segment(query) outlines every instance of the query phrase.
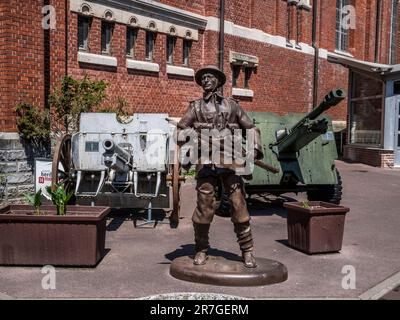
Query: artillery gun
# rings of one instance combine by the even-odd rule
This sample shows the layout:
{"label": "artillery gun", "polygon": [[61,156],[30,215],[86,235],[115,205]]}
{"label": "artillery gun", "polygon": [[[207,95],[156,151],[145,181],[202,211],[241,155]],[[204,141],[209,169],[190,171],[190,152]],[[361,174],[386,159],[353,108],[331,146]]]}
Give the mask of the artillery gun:
{"label": "artillery gun", "polygon": [[76,204],[107,206],[114,208],[148,208],[148,217],[144,225],[153,223],[151,213],[153,208],[169,208],[172,202],[171,222],[177,223],[179,219],[180,201],[180,187],[183,179],[180,175],[180,165],[178,159],[179,149],[172,138],[175,127],[168,122],[168,114],[136,114],[121,122],[115,113],[81,113],[79,132],[72,134],[66,134],[58,141],[54,153],[52,171],[52,186],[62,183],[69,190],[74,192]]}
{"label": "artillery gun", "polygon": [[251,180],[246,181],[246,191],[249,195],[270,193],[277,196],[292,192],[297,193],[306,191],[309,200],[319,200],[339,204],[342,196],[342,181],[334,162],[338,156],[331,120],[327,117],[320,117],[323,113],[346,98],[345,90],[339,89],[332,91],[327,95],[319,106],[306,115],[302,114],[290,114],[282,117],[272,113],[249,113],[255,124],[261,131],[264,155],[263,161],[281,170],[278,174],[255,167]]}

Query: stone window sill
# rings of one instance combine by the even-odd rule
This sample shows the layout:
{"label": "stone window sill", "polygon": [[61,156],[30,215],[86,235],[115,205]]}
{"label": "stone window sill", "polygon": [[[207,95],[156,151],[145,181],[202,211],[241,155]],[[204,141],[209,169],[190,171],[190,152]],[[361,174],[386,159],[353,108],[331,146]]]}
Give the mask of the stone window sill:
{"label": "stone window sill", "polygon": [[232,96],[241,97],[249,98],[253,98],[254,96],[254,91],[249,89],[236,88],[232,88]]}
{"label": "stone window sill", "polygon": [[194,73],[194,69],[189,68],[185,67],[180,67],[171,65],[167,65],[167,74],[182,76],[189,77],[194,77],[195,71]]}
{"label": "stone window sill", "polygon": [[336,49],[334,52],[335,53],[339,55],[340,55],[353,58],[354,56],[348,52],[339,50]]}
{"label": "stone window sill", "polygon": [[126,62],[127,68],[130,69],[145,71],[158,73],[160,71],[160,67],[159,64],[150,62],[135,60],[131,59],[127,59]]}
{"label": "stone window sill", "polygon": [[118,63],[117,58],[109,56],[95,54],[83,52],[78,52],[78,62],[83,63],[113,67],[117,67]]}

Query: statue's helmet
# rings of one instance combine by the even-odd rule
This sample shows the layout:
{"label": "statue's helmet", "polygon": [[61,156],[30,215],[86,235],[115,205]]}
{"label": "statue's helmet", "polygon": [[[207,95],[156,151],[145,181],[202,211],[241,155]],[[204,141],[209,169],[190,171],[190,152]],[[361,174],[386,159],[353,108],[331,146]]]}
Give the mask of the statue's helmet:
{"label": "statue's helmet", "polygon": [[195,80],[197,84],[201,86],[202,84],[202,79],[203,75],[209,73],[214,75],[218,80],[218,87],[219,87],[223,86],[226,82],[226,76],[218,67],[210,65],[211,66],[206,66],[198,70],[195,75]]}

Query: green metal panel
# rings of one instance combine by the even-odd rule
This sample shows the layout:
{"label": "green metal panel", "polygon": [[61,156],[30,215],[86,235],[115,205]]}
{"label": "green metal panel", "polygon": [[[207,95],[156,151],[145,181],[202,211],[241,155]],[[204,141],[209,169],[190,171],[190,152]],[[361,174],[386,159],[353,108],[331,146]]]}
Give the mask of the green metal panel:
{"label": "green metal panel", "polygon": [[292,172],[296,175],[300,182],[306,185],[316,185],[337,184],[337,179],[334,168],[334,160],[338,158],[331,120],[327,117],[319,117],[328,119],[328,131],[326,135],[321,135],[294,155],[292,159],[284,159],[278,160],[277,156],[269,147],[270,144],[276,142],[276,131],[287,128],[289,129],[305,116],[305,114],[289,114],[285,116],[280,116],[274,113],[256,112],[250,112],[249,115],[253,120],[255,124],[261,131],[261,136],[263,145],[264,157],[263,161],[282,170],[279,174],[273,174],[258,167],[254,168],[253,179],[248,183],[252,186],[275,185],[280,185],[283,177],[285,173]]}

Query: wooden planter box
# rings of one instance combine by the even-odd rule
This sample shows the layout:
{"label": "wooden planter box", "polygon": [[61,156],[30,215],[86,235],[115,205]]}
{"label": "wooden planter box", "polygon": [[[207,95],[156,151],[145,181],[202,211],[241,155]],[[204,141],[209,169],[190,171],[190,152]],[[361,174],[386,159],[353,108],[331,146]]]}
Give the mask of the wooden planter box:
{"label": "wooden planter box", "polygon": [[0,210],[0,265],[42,265],[65,266],[96,266],[105,253],[106,217],[111,208],[100,207],[68,206],[66,216],[56,216],[56,206],[41,206],[41,215],[35,215],[33,207],[26,205],[11,205]]}
{"label": "wooden planter box", "polygon": [[309,254],[336,252],[340,251],[342,247],[345,220],[345,216],[349,209],[344,207],[329,203],[321,202],[309,202],[310,208],[303,208],[301,201],[293,203],[285,203],[284,206],[288,212],[287,218],[288,238],[289,245],[294,248]]}

